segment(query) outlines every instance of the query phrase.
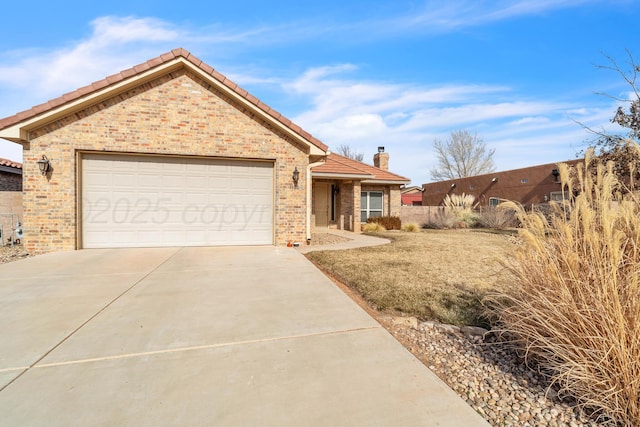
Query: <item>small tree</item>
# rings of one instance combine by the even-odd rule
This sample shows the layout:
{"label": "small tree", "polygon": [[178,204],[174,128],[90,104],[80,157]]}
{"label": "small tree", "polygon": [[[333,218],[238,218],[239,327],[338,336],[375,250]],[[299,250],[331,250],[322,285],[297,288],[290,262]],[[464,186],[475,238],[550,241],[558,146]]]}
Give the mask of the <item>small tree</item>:
{"label": "small tree", "polygon": [[358,161],[362,162],[364,158],[364,154],[351,149],[350,146],[349,146],[345,144],[341,144],[337,149],[337,153],[345,157]]}
{"label": "small tree", "polygon": [[472,134],[465,130],[452,131],[449,138],[446,142],[436,138],[433,144],[438,162],[437,166],[430,170],[431,178],[436,181],[466,177],[493,172],[495,168],[493,157],[495,150],[487,148],[481,137],[476,134]]}

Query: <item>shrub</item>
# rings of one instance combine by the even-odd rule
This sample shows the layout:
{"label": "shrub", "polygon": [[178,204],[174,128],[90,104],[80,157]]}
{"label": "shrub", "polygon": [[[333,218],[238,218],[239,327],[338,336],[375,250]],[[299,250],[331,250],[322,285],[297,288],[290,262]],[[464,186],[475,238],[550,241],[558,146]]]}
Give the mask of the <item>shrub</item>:
{"label": "shrub", "polygon": [[453,194],[447,195],[443,201],[443,204],[445,208],[445,212],[447,212],[453,217],[454,223],[454,227],[457,228],[473,227],[477,223],[478,215],[474,210],[478,204],[474,204],[475,196],[463,193],[461,195]]}
{"label": "shrub", "polygon": [[367,219],[367,223],[374,223],[382,225],[386,230],[401,230],[401,221],[399,217],[393,216],[382,216],[380,217],[372,217]]}
{"label": "shrub", "polygon": [[527,360],[536,363],[564,393],[573,396],[579,404],[591,408],[601,419],[627,426],[640,426],[640,259],[640,211],[638,201],[630,194],[625,201],[620,196],[623,185],[613,173],[613,165],[595,165],[589,152],[585,158],[585,163],[574,168],[560,164],[562,185],[572,194],[579,194],[570,201],[551,204],[551,213],[527,212],[513,203],[509,206],[516,210],[523,228],[519,231],[524,243],[516,248],[515,256],[506,264],[516,277],[516,285],[507,293],[487,300],[492,304],[499,328],[513,338],[516,344],[523,347]]}
{"label": "shrub", "polygon": [[432,229],[444,229],[455,228],[457,221],[456,217],[452,213],[449,209],[444,209],[431,217],[429,222],[423,225],[423,228]]}
{"label": "shrub", "polygon": [[368,222],[362,225],[362,231],[365,232],[382,232],[386,231],[386,228],[382,225],[378,223],[372,222]]}
{"label": "shrub", "polygon": [[407,223],[402,225],[401,230],[407,232],[419,232],[420,230],[420,226],[416,223],[412,223]]}
{"label": "shrub", "polygon": [[517,226],[516,212],[512,209],[505,208],[504,206],[499,206],[495,207],[490,207],[482,210],[479,214],[477,220],[479,226],[487,228],[498,229],[512,228]]}

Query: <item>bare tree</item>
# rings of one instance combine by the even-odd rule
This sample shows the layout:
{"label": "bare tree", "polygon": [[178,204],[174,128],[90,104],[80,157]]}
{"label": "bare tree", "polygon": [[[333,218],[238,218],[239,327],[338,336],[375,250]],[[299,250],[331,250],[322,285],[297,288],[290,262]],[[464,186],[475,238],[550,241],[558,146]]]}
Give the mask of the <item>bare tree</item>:
{"label": "bare tree", "polygon": [[640,178],[640,64],[636,63],[631,52],[626,50],[629,59],[627,64],[628,68],[624,68],[612,57],[604,55],[610,64],[598,66],[598,68],[614,71],[619,74],[630,89],[626,97],[622,98],[603,93],[599,93],[614,100],[619,104],[614,116],[610,121],[627,130],[625,135],[611,134],[604,131],[599,132],[586,128],[597,137],[591,143],[599,159],[604,163],[612,161],[614,166],[614,172],[623,181],[630,178],[632,183]]}
{"label": "bare tree", "polygon": [[430,170],[431,178],[435,181],[439,181],[467,177],[492,172],[496,169],[492,158],[496,149],[488,149],[482,139],[475,134],[471,134],[466,130],[451,131],[450,137],[445,141],[436,138],[433,145],[436,152],[438,162],[437,166]]}
{"label": "bare tree", "polygon": [[345,144],[341,144],[337,149],[337,153],[345,157],[358,161],[362,162],[364,158],[364,154],[362,153],[357,152],[353,150],[349,146]]}

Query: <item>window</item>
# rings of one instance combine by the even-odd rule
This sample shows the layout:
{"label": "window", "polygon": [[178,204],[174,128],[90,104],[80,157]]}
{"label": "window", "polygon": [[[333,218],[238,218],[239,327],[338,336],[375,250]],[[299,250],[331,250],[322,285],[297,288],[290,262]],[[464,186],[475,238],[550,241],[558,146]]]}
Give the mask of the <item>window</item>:
{"label": "window", "polygon": [[563,191],[557,191],[555,192],[550,192],[550,200],[553,201],[560,202],[564,200],[569,200],[569,192],[567,191],[561,192]]}
{"label": "window", "polygon": [[527,178],[523,178],[522,180],[521,178],[521,183],[524,184],[528,183],[528,179]]}
{"label": "window", "polygon": [[489,207],[497,207],[500,202],[500,200],[498,198],[494,197],[490,197],[489,200]]}
{"label": "window", "polygon": [[367,219],[371,217],[379,217],[383,215],[383,193],[378,191],[362,191],[361,194],[361,222],[365,223]]}

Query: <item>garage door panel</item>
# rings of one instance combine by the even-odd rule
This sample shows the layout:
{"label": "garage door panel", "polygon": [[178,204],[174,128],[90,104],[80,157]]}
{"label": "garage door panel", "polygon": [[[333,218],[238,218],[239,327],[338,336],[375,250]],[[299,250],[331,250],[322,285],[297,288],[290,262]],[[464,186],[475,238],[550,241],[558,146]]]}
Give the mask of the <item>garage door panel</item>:
{"label": "garage door panel", "polygon": [[120,247],[273,244],[273,163],[226,160],[172,158],[92,154],[83,156],[82,215],[83,247]]}

